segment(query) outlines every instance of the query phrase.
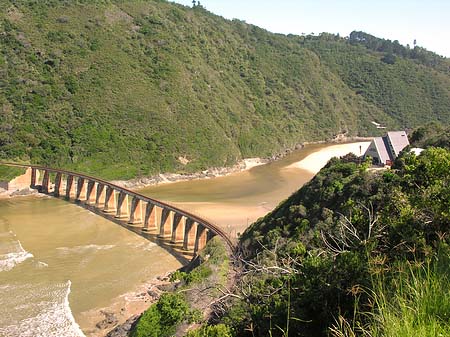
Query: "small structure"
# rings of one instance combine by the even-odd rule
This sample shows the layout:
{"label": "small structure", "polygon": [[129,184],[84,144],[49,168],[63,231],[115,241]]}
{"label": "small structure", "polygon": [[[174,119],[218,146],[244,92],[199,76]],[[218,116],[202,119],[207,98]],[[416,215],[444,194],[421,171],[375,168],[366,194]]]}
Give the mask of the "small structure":
{"label": "small structure", "polygon": [[363,156],[365,157],[369,156],[373,158],[373,163],[377,165],[391,165],[395,159],[404,148],[409,145],[409,141],[407,135],[405,131],[393,131],[387,133],[384,137],[378,137],[374,138]]}

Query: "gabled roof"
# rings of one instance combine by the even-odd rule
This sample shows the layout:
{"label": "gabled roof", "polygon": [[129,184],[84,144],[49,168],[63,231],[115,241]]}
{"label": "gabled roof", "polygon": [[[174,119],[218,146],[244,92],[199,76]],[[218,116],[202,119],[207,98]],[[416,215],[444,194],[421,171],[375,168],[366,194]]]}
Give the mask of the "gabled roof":
{"label": "gabled roof", "polygon": [[384,164],[385,164],[387,160],[391,160],[391,158],[389,154],[386,146],[384,141],[382,137],[377,137],[373,139],[373,141],[377,149],[378,153],[380,157],[380,161]]}
{"label": "gabled roof", "polygon": [[389,132],[387,133],[387,137],[389,140],[393,150],[393,156],[394,158],[398,156],[401,151],[407,146],[409,145],[409,141],[407,135],[405,131],[392,131],[394,132]]}

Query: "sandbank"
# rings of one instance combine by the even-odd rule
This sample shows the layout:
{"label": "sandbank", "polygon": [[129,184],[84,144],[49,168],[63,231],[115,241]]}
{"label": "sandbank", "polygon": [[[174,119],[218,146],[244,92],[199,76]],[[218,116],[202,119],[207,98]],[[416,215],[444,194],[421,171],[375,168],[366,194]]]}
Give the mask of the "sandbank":
{"label": "sandbank", "polygon": [[316,152],[312,153],[302,160],[292,164],[286,167],[288,169],[292,168],[296,168],[306,170],[314,174],[320,171],[320,169],[324,167],[331,158],[336,157],[340,157],[345,155],[351,152],[358,156],[363,155],[369,146],[371,142],[358,142],[354,143],[349,143],[333,145],[328,146]]}

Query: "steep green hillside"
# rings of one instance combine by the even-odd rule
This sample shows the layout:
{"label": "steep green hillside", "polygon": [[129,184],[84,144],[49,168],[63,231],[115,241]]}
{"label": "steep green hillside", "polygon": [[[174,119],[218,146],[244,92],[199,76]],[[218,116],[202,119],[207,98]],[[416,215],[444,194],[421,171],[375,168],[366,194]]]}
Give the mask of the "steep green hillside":
{"label": "steep green hillside", "polygon": [[[0,2],[0,159],[19,160],[75,169],[109,178],[125,178],[168,171],[190,171],[232,164],[239,158],[251,156],[266,156],[303,141],[321,140],[346,132],[351,135],[372,135],[377,131],[369,121],[376,121],[393,128],[414,126],[429,120],[450,121],[450,77],[448,73],[448,60],[439,58],[431,65],[410,57],[396,56],[395,62],[385,62],[385,54],[334,36],[302,37],[276,35],[240,21],[228,21],[199,7],[192,9],[163,1],[113,0],[107,1],[5,0]],[[187,166],[180,163],[179,156],[189,159]]]}
{"label": "steep green hillside", "polygon": [[450,149],[430,147],[417,156],[405,153],[397,160],[393,170],[369,171],[365,163],[358,165],[358,159],[350,155],[340,159],[334,158],[308,183],[269,214],[252,225],[241,237],[241,258],[242,268],[236,289],[239,299],[235,300],[222,321],[234,329],[234,336],[410,336],[413,331],[419,336],[446,336],[450,330],[450,296],[445,295],[450,289],[449,269],[450,253]]}

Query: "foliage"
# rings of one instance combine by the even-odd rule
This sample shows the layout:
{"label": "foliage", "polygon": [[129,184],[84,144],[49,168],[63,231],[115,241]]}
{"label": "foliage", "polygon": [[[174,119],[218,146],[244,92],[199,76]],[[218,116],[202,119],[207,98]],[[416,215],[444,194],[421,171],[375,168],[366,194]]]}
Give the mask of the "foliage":
{"label": "foliage", "polygon": [[0,181],[3,181],[8,182],[16,177],[24,174],[25,173],[25,169],[21,168],[8,166],[0,165]]}
{"label": "foliage", "polygon": [[[19,160],[94,173],[105,178],[128,178],[170,171],[188,172],[201,170],[207,167],[232,165],[240,157],[267,156],[304,141],[329,139],[340,133],[351,135],[370,135],[378,132],[369,121],[378,121],[390,128],[411,127],[433,119],[448,124],[450,107],[448,59],[428,60],[431,54],[420,51],[425,59],[395,52],[395,62],[380,61],[386,51],[373,51],[345,39],[329,34],[305,37],[274,34],[237,20],[229,21],[210,13],[201,6],[190,8],[164,1],[111,0],[75,1],[52,1],[5,0],[0,3],[0,109],[0,159]],[[189,163],[183,166],[178,157],[188,158]]]}
{"label": "foliage", "polygon": [[349,42],[354,45],[359,44],[373,51],[384,52],[390,58],[394,55],[400,56],[406,58],[412,59],[422,64],[443,69],[448,71],[448,62],[445,58],[425,49],[415,45],[412,49],[408,44],[406,47],[400,44],[398,40],[390,41],[391,40],[382,39],[360,31],[352,31],[349,36]]}
{"label": "foliage", "polygon": [[449,260],[450,256],[448,252],[439,254],[439,260],[433,259],[417,265],[413,264],[402,264],[397,269],[389,282],[381,280],[375,280],[375,286],[373,292],[374,300],[377,309],[370,325],[371,336],[375,337],[394,336],[416,336],[420,337],[445,336],[450,332],[450,276]]}
{"label": "foliage", "polygon": [[171,336],[175,332],[176,326],[179,323],[189,314],[189,308],[183,296],[179,293],[165,293],[160,298],[157,303],[153,305],[143,314],[131,335],[133,337],[146,337],[153,336],[158,337]]}
{"label": "foliage", "polygon": [[437,122],[434,122],[418,128],[414,130],[411,136],[411,142],[412,146],[416,147],[425,148],[430,146],[439,147],[450,149],[450,127],[448,126],[446,127],[441,124]]}
{"label": "foliage", "polygon": [[192,283],[197,283],[205,279],[212,274],[212,270],[207,266],[203,264],[196,268],[192,271],[188,273],[180,271],[177,271],[171,275],[171,281],[179,280],[184,282],[184,283],[188,285]]}
{"label": "foliage", "polygon": [[230,328],[223,324],[220,324],[216,325],[209,325],[203,326],[197,330],[189,331],[186,337],[232,337],[231,331]]}
{"label": "foliage", "polygon": [[[383,286],[389,291],[395,292],[396,266],[427,261],[435,256],[441,248],[449,244],[450,218],[450,149],[429,147],[418,156],[405,151],[397,160],[392,170],[370,172],[349,157],[333,159],[318,173],[316,177],[265,217],[256,222],[242,235],[241,244],[245,271],[240,285],[245,291],[245,299],[236,301],[230,311],[223,317],[223,322],[234,328],[239,336],[285,336],[294,331],[297,336],[325,336],[338,319],[341,333],[357,326],[362,328],[369,324],[374,302],[372,292],[380,293],[373,280],[384,274]],[[403,285],[404,295],[409,293],[409,285]],[[442,302],[434,303],[433,308],[446,305]]]}
{"label": "foliage", "polygon": [[[226,280],[226,274],[228,270],[229,259],[223,242],[217,237],[213,237],[207,244],[200,254],[201,263],[189,272],[176,271],[171,276],[171,282],[182,281],[176,285],[176,291],[171,293],[164,293],[159,300],[146,311],[133,329],[131,336],[133,337],[156,336],[161,337],[174,335],[175,333],[180,334],[179,327],[181,323],[201,323],[204,319],[203,315],[204,307],[204,297],[209,304],[210,299],[218,295],[216,288],[223,287]],[[222,325],[215,327],[209,327],[201,328],[192,333],[192,336],[202,336],[206,333],[210,333],[213,336],[229,336],[230,330]]]}

